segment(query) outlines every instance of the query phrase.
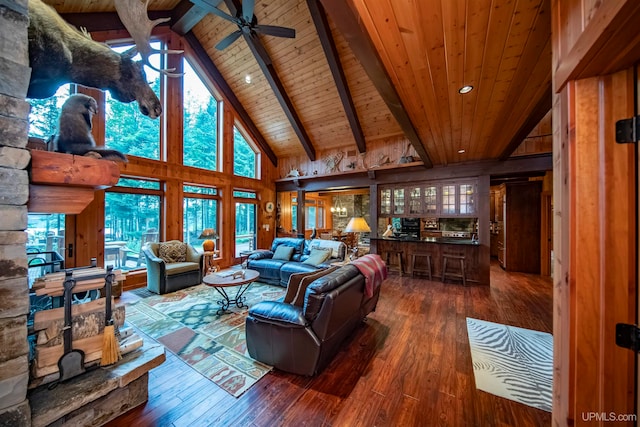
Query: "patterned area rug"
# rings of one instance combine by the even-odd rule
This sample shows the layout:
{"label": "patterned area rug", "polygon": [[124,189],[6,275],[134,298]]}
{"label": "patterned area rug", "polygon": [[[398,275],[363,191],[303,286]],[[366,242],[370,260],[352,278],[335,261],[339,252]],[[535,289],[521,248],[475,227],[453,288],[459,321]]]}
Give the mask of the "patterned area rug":
{"label": "patterned area rug", "polygon": [[551,412],[552,402],[553,336],[547,333],[479,320],[467,317],[467,327],[471,351],[476,387],[481,390],[540,409]]}
{"label": "patterned area rug", "polygon": [[[205,285],[199,285],[194,287],[168,294],[150,296],[126,306],[126,318],[128,322],[162,344],[188,364],[232,395],[238,397],[273,368],[251,359],[246,351],[245,328],[246,308],[240,309],[233,305],[227,314],[217,315],[219,294],[212,288]],[[276,300],[284,295],[285,289],[255,282],[251,285],[244,295],[247,299],[245,304],[250,306],[263,300]]]}

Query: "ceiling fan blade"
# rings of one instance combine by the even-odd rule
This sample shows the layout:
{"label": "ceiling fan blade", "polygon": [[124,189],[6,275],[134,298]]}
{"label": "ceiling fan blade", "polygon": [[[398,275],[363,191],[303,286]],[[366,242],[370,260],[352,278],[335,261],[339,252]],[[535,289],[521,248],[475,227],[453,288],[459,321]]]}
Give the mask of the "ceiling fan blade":
{"label": "ceiling fan blade", "polygon": [[257,32],[263,34],[280,37],[295,38],[296,33],[295,29],[277,26],[265,25],[257,25],[252,28]]}
{"label": "ceiling fan blade", "polygon": [[216,50],[223,50],[233,43],[233,42],[239,38],[242,33],[240,30],[237,30],[227,36],[215,45]]}
{"label": "ceiling fan blade", "polygon": [[244,0],[242,3],[242,14],[244,19],[247,23],[251,23],[253,18],[254,10],[255,3],[254,0]]}
{"label": "ceiling fan blade", "polygon": [[219,2],[211,0],[191,0],[192,3],[202,8],[208,12],[216,15],[224,19],[232,22],[237,24],[241,24],[239,19],[228,14],[224,12],[216,7]]}

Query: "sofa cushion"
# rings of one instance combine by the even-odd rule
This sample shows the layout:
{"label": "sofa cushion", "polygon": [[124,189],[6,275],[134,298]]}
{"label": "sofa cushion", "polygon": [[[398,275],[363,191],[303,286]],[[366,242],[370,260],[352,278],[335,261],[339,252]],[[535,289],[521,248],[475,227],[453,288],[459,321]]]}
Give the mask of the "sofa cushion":
{"label": "sofa cushion", "polygon": [[298,307],[303,307],[304,303],[305,294],[308,286],[316,280],[332,272],[338,268],[337,266],[333,266],[328,268],[320,270],[320,271],[306,275],[302,278],[299,284],[297,292],[292,304]]}
{"label": "sofa cushion", "polygon": [[177,262],[175,263],[170,263],[166,265],[166,272],[167,276],[170,276],[187,272],[194,271],[199,271],[199,264],[192,262]]}
{"label": "sofa cushion", "polygon": [[294,252],[294,248],[289,246],[281,245],[279,246],[278,246],[274,252],[272,259],[277,260],[290,260]]}
{"label": "sofa cushion", "polygon": [[308,246],[310,251],[314,249],[321,249],[330,250],[331,254],[330,258],[336,258],[334,259],[344,260],[346,252],[346,246],[343,242],[339,241],[327,240],[319,239],[315,239],[310,241]]}
{"label": "sofa cushion", "polygon": [[187,252],[187,244],[177,240],[165,242],[159,244],[158,251],[158,256],[167,263],[182,262],[186,262]]}
{"label": "sofa cushion", "polygon": [[303,261],[303,263],[312,265],[317,266],[323,263],[323,262],[331,257],[331,249],[327,250],[319,248],[315,248],[311,250],[309,257]]}

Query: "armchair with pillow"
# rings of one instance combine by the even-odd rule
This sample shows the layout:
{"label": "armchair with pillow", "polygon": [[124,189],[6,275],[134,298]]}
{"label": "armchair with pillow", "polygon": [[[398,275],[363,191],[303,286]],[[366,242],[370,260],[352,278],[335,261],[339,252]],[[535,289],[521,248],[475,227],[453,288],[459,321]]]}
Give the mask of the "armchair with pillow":
{"label": "armchair with pillow", "polygon": [[202,280],[202,273],[204,269],[203,261],[203,254],[198,252],[194,247],[178,240],[158,243],[150,243],[144,246],[142,250],[146,258],[147,272],[147,288],[152,292],[159,294],[163,294],[176,291],[184,288],[200,284]]}

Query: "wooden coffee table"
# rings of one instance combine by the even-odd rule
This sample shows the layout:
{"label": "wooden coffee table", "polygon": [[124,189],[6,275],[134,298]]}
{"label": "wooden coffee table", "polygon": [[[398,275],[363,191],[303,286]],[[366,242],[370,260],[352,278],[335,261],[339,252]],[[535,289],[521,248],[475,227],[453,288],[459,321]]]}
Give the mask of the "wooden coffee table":
{"label": "wooden coffee table", "polygon": [[[243,295],[245,291],[249,288],[251,284],[259,278],[259,272],[254,270],[246,269],[242,270],[234,269],[227,269],[206,275],[203,279],[203,283],[214,288],[224,299],[216,301],[221,307],[217,310],[216,314],[221,315],[228,311],[229,305],[234,304],[239,308],[243,308],[248,307],[243,303],[246,299]],[[226,288],[234,287],[238,288],[234,298],[230,298]],[[234,278],[232,274],[240,271],[244,271],[244,277],[240,277]]]}

